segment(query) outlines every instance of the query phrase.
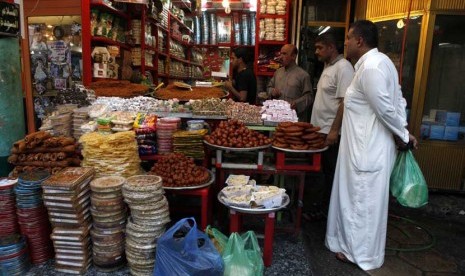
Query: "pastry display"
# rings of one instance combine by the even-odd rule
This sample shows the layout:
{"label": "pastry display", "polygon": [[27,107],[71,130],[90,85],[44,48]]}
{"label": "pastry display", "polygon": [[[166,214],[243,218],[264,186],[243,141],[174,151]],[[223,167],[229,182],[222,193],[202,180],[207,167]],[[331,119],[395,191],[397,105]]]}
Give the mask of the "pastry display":
{"label": "pastry display", "polygon": [[260,133],[247,128],[244,123],[236,120],[229,120],[227,121],[221,121],[216,129],[209,135],[205,135],[205,140],[210,144],[226,147],[239,148],[249,148],[267,145],[271,144],[272,140]]}
{"label": "pastry display", "polygon": [[183,154],[178,153],[174,153],[163,156],[151,169],[151,173],[162,177],[164,187],[181,187],[196,186],[207,183],[210,179],[210,175],[207,169],[196,165],[195,164],[193,159],[187,157]]}
{"label": "pastry display", "polygon": [[274,134],[273,145],[278,148],[297,150],[314,150],[321,149],[325,147],[325,134],[319,133],[320,127],[311,125],[313,124],[302,122],[283,122],[278,124]]}

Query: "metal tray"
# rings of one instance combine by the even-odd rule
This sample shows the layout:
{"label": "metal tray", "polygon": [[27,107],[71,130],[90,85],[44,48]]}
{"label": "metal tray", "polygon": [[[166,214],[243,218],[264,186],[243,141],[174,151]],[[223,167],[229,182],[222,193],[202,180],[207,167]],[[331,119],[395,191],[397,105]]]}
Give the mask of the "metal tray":
{"label": "metal tray", "polygon": [[204,140],[203,142],[210,147],[214,148],[215,149],[227,150],[229,151],[242,152],[258,150],[266,149],[270,147],[272,145],[270,144],[256,147],[242,148],[237,148],[227,147],[211,144]]}
{"label": "metal tray", "polygon": [[274,146],[271,147],[274,148],[274,149],[286,152],[297,153],[316,153],[326,151],[328,148],[328,146],[325,147],[320,149],[312,150],[297,150],[285,148],[281,148]]}
{"label": "metal tray", "polygon": [[215,181],[215,177],[213,173],[209,170],[205,169],[209,172],[210,176],[210,180],[207,182],[206,183],[194,186],[183,186],[169,187],[163,186],[163,189],[168,190],[190,190],[197,189],[209,186],[210,185]]}
{"label": "metal tray", "polygon": [[275,212],[286,207],[290,202],[290,198],[286,193],[283,197],[283,203],[281,206],[272,208],[249,208],[234,206],[230,206],[226,204],[222,198],[224,196],[222,192],[220,192],[217,197],[220,203],[221,203],[231,210],[234,210],[238,212],[252,214],[266,214],[271,212]]}

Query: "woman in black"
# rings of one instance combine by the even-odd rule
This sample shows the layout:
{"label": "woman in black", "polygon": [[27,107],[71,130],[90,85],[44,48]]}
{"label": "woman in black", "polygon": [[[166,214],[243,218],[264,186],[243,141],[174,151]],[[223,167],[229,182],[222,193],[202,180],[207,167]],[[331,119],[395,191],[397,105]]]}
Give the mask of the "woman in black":
{"label": "woman in black", "polygon": [[249,49],[240,47],[234,49],[231,55],[231,65],[233,69],[233,82],[229,81],[225,82],[224,86],[232,95],[234,100],[242,102],[247,102],[254,105],[256,103],[257,85],[255,76],[253,70],[253,55]]}

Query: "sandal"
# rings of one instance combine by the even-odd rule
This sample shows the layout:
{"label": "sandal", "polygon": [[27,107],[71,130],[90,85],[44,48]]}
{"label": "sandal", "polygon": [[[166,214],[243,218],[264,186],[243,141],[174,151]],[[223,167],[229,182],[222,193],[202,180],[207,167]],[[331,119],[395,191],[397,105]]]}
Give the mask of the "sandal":
{"label": "sandal", "polygon": [[339,252],[335,254],[336,259],[344,263],[353,264],[355,263],[352,262],[348,259],[347,258],[343,253]]}

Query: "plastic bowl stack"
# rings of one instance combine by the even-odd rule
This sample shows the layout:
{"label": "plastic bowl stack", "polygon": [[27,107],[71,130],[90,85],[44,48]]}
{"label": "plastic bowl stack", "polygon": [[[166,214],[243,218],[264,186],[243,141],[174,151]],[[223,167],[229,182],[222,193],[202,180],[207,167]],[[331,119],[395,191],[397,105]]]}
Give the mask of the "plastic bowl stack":
{"label": "plastic bowl stack", "polygon": [[29,258],[27,253],[27,249],[26,245],[25,238],[17,234],[6,237],[0,238],[0,275],[20,275],[24,274],[29,270],[30,266]]}
{"label": "plastic bowl stack", "polygon": [[170,221],[168,203],[164,195],[164,191],[162,187],[162,178],[154,175],[139,175],[128,178],[122,189],[124,198],[130,209],[131,215],[128,221],[126,229],[126,256],[129,266],[132,275],[152,275],[155,262],[155,256],[157,241],[160,236],[164,233],[166,224]]}
{"label": "plastic bowl stack", "polygon": [[93,227],[90,232],[93,244],[93,262],[97,269],[102,271],[109,272],[117,270],[125,263],[124,252],[124,233],[126,225],[127,211],[126,204],[124,203],[121,189],[126,181],[125,177],[115,176],[108,176],[95,179],[90,183],[91,191],[91,211],[93,219]]}
{"label": "plastic bowl stack", "polygon": [[179,128],[180,122],[181,122],[180,118],[172,117],[167,117],[165,118],[161,118],[157,124],[157,137],[158,151],[161,155],[161,153],[169,153],[173,152],[173,135]]}
{"label": "plastic bowl stack", "polygon": [[15,206],[16,202],[15,198],[14,187],[18,181],[15,179],[0,178],[0,218],[2,223],[0,225],[0,238],[14,234],[19,232],[19,227],[17,221],[16,207]]}
{"label": "plastic bowl stack", "polygon": [[48,172],[42,171],[34,171],[30,172],[24,173],[19,176],[18,183],[15,188],[18,220],[22,234],[27,238],[32,263],[39,264],[44,262],[53,257],[53,248],[50,238],[51,228],[46,208],[42,199],[42,189],[41,185],[43,181],[47,179],[50,175]]}

